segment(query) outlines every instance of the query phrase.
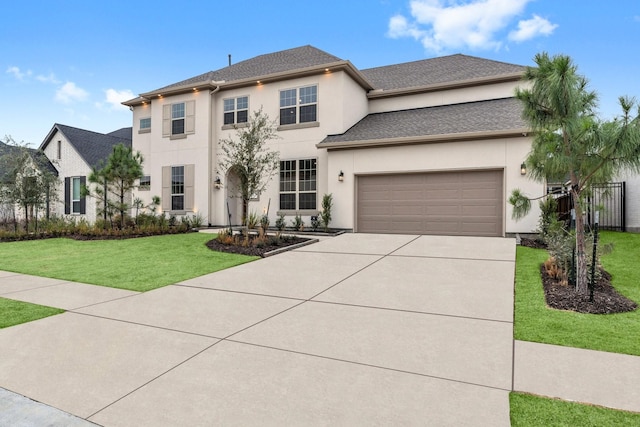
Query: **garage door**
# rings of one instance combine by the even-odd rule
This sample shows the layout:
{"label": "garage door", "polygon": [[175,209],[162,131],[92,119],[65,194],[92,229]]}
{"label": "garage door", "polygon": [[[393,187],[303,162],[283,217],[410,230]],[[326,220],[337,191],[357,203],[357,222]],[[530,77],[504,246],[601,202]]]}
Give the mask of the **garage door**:
{"label": "garage door", "polygon": [[360,176],[357,180],[357,201],[356,232],[489,236],[503,236],[503,170],[498,170],[484,171],[445,172]]}

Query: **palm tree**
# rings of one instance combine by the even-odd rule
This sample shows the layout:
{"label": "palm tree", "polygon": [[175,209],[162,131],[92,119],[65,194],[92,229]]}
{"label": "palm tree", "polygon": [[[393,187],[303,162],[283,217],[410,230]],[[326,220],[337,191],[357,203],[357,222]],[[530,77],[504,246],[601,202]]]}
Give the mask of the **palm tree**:
{"label": "palm tree", "polygon": [[[626,169],[640,172],[640,129],[638,112],[634,118],[630,112],[636,105],[636,100],[624,97],[619,99],[623,115],[611,121],[601,121],[596,117],[597,97],[595,92],[588,90],[588,80],[577,72],[577,68],[568,56],[558,55],[551,58],[545,52],[535,55],[536,68],[528,67],[523,79],[529,83],[528,87],[516,89],[516,97],[523,102],[523,117],[529,124],[534,134],[531,151],[525,161],[528,175],[539,182],[551,182],[568,177],[576,215],[576,292],[581,295],[587,294],[588,280],[585,247],[584,199],[592,184],[609,182],[619,172]],[[516,219],[526,215],[530,208],[530,200],[515,189],[510,200],[514,207],[513,214]]]}

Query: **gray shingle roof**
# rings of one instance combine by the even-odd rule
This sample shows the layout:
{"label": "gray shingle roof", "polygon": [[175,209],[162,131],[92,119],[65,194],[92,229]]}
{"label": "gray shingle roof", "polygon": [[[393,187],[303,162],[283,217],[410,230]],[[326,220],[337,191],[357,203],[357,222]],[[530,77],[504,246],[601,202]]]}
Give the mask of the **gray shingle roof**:
{"label": "gray shingle roof", "polygon": [[125,139],[131,141],[132,139],[133,132],[132,131],[132,127],[125,127],[112,132],[107,133],[106,135],[111,136],[118,138]]}
{"label": "gray shingle roof", "polygon": [[376,89],[392,90],[397,89],[404,89],[442,83],[454,82],[485,77],[492,77],[524,72],[527,67],[459,54],[447,56],[361,70],[361,72]]}
{"label": "gray shingle roof", "polygon": [[[86,162],[90,167],[96,167],[100,165],[101,161],[105,161],[111,153],[114,145],[122,143],[129,148],[132,144],[131,137],[127,138],[126,136],[131,134],[131,128],[125,128],[112,132],[112,134],[104,134],[77,128],[60,124],[55,124],[54,129],[58,129]],[[48,138],[46,139],[41,146],[42,149],[49,141],[53,134],[53,129]],[[113,136],[114,132],[118,136]],[[126,129],[129,129],[128,134]]]}
{"label": "gray shingle roof", "polygon": [[228,82],[265,76],[276,73],[295,70],[314,66],[318,66],[340,61],[342,59],[309,45],[304,46],[277,52],[262,55],[213,71],[208,72],[161,88],[152,92],[167,90],[176,87],[212,81],[223,81]]}
{"label": "gray shingle roof", "polygon": [[[40,169],[45,168],[49,172],[58,177],[58,171],[42,151],[29,148],[25,148]],[[20,147],[6,144],[0,141],[0,182],[6,182],[8,177],[8,170],[5,169],[5,165],[4,156],[9,155],[21,149]]]}
{"label": "gray shingle roof", "polygon": [[517,130],[527,128],[526,123],[521,119],[522,109],[521,102],[514,98],[499,99],[459,104],[371,114],[364,118],[343,134],[327,136],[320,144],[329,147],[334,143],[377,140],[410,137],[445,135],[460,133]]}

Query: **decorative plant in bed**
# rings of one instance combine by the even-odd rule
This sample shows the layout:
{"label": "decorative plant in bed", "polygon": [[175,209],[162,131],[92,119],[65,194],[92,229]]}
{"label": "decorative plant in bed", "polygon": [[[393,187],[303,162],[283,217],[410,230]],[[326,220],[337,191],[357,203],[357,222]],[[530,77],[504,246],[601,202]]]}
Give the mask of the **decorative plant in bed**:
{"label": "decorative plant in bed", "polygon": [[264,234],[261,227],[257,233],[253,233],[246,230],[242,233],[232,234],[228,231],[224,231],[218,234],[217,237],[205,243],[211,250],[232,253],[263,257],[270,252],[275,250],[309,241],[311,239],[290,235],[282,235],[280,232],[273,235]]}

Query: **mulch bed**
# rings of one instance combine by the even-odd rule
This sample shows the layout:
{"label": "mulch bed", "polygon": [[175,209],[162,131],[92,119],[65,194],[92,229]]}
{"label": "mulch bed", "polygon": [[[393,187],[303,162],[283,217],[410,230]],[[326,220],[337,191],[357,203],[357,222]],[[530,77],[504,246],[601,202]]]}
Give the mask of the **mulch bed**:
{"label": "mulch bed", "polygon": [[[541,265],[540,270],[545,296],[547,306],[554,309],[593,314],[608,314],[629,312],[637,309],[638,305],[633,301],[618,293],[611,284],[611,274],[600,268],[600,278],[596,282],[594,288],[594,302],[589,301],[590,297],[589,294],[582,296],[577,294],[574,287],[566,284],[562,284],[559,280],[548,275],[544,265]],[[536,248],[546,249],[545,244],[536,239],[522,238],[521,245]]]}
{"label": "mulch bed", "polygon": [[209,240],[206,244],[209,249],[216,251],[232,253],[253,256],[264,257],[266,253],[285,247],[294,245],[311,240],[311,239],[294,236],[288,237],[285,239],[281,239],[278,244],[274,244],[258,246],[253,245],[251,241],[248,246],[235,245],[231,244],[227,245],[220,242],[216,239]]}

